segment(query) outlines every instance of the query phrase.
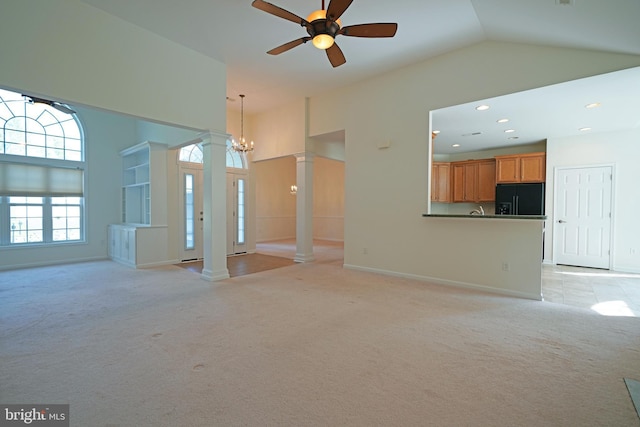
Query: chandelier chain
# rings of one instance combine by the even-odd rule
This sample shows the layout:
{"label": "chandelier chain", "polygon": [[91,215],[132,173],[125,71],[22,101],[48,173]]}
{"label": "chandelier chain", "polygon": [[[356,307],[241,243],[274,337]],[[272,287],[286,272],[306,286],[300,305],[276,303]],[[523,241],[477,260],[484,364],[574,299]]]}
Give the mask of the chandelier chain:
{"label": "chandelier chain", "polygon": [[245,95],[240,93],[241,103],[241,135],[239,141],[232,140],[232,146],[235,151],[245,153],[254,150],[253,143],[247,144],[244,137],[244,99]]}

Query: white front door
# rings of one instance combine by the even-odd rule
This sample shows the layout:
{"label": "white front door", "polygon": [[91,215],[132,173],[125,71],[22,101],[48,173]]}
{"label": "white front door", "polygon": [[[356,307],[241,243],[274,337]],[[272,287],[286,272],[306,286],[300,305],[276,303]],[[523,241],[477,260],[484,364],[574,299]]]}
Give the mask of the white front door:
{"label": "white front door", "polygon": [[555,263],[560,264],[608,269],[610,267],[612,174],[612,166],[569,168],[558,168],[556,177],[554,225]]}
{"label": "white front door", "polygon": [[181,241],[180,259],[183,261],[198,260],[203,258],[203,173],[201,165],[194,165],[190,167],[181,164],[179,168],[179,184],[180,203],[179,201],[180,212],[179,216]]}
{"label": "white front door", "polygon": [[247,184],[246,173],[237,173],[227,172],[227,255],[232,255],[242,253],[246,253],[246,208]]}

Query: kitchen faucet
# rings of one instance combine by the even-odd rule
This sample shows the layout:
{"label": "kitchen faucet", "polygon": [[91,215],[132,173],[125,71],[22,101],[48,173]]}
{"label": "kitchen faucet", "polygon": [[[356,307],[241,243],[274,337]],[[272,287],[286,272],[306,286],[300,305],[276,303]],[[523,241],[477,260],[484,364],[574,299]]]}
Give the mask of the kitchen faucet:
{"label": "kitchen faucet", "polygon": [[485,215],[485,213],[483,208],[480,204],[478,208],[470,212],[471,215]]}

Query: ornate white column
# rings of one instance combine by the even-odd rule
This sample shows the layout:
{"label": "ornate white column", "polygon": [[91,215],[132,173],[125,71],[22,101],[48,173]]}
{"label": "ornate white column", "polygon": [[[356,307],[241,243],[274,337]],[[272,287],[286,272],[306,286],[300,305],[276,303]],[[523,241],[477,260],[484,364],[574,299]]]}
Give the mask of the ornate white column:
{"label": "ornate white column", "polygon": [[309,262],[314,260],[313,249],[313,173],[314,153],[310,152],[295,154],[296,160],[296,179],[297,183],[296,216],[296,254],[294,258],[294,262]]}
{"label": "ornate white column", "polygon": [[206,280],[213,281],[229,278],[229,272],[227,268],[226,243],[227,220],[226,215],[226,140],[231,137],[226,133],[209,132],[201,135],[204,155],[203,191],[204,233],[203,249],[204,263],[201,277]]}

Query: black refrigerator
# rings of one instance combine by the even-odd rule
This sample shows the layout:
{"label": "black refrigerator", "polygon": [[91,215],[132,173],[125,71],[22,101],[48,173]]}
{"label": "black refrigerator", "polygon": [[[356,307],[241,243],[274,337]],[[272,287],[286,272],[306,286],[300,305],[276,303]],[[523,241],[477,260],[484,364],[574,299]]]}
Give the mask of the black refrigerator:
{"label": "black refrigerator", "polygon": [[544,198],[545,196],[544,183],[524,183],[522,184],[497,184],[496,189],[495,211],[496,215],[544,215]]}

